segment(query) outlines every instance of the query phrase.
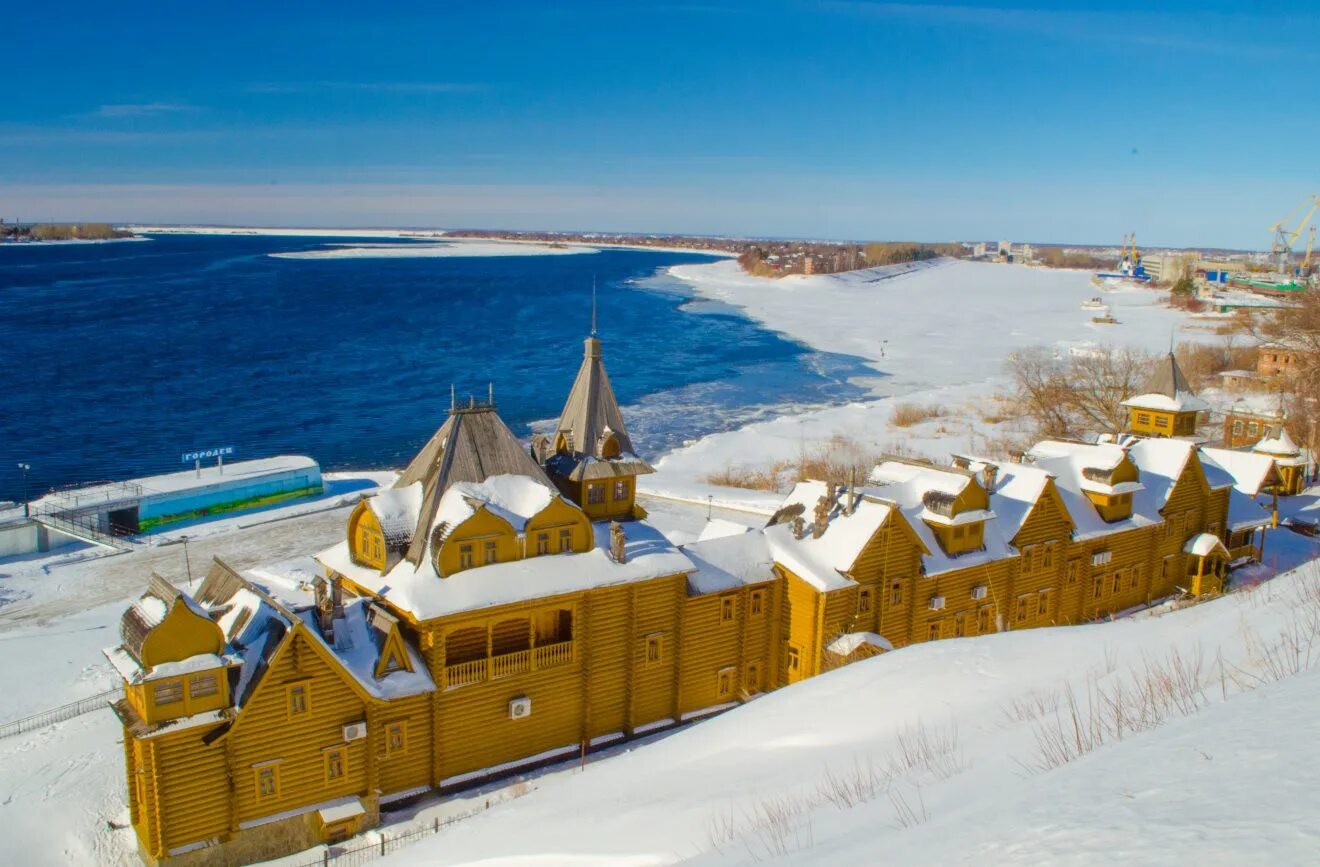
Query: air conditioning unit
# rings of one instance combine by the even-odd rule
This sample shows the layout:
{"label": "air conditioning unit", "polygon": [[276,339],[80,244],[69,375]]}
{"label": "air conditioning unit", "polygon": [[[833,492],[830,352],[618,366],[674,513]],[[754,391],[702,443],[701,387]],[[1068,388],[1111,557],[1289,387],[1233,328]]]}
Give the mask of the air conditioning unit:
{"label": "air conditioning unit", "polygon": [[973,600],[983,600],[987,598],[988,594],[988,587],[984,585],[979,585],[972,588],[971,596]]}
{"label": "air conditioning unit", "polygon": [[361,739],[365,737],[367,732],[367,726],[365,722],[357,722],[345,725],[342,727],[343,738],[345,742]]}
{"label": "air conditioning unit", "polygon": [[1092,566],[1099,566],[1104,565],[1110,562],[1112,558],[1112,552],[1107,550],[1096,552],[1092,555]]}
{"label": "air conditioning unit", "polygon": [[509,717],[512,719],[520,719],[530,716],[531,710],[531,700],[527,697],[519,697],[510,700],[509,705]]}
{"label": "air conditioning unit", "polygon": [[929,610],[942,610],[945,606],[945,598],[942,596],[932,596],[929,601]]}

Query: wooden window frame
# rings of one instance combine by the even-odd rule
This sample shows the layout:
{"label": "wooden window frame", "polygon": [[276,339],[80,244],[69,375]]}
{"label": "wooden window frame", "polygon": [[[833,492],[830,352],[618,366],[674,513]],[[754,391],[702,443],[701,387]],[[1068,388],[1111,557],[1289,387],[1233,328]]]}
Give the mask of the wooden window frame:
{"label": "wooden window frame", "polygon": [[[277,799],[281,796],[280,764],[281,760],[277,759],[256,764],[252,766],[253,776],[253,790],[258,800]],[[263,778],[268,772],[271,783],[270,791],[264,791]]]}
{"label": "wooden window frame", "polygon": [[347,770],[347,754],[344,746],[337,745],[325,749],[323,753],[323,763],[326,783],[330,784],[345,777]]}
{"label": "wooden window frame", "polygon": [[643,661],[645,666],[653,666],[661,664],[664,659],[664,633],[653,633],[645,636],[643,644]]}
{"label": "wooden window frame", "polygon": [[749,597],[749,613],[753,616],[760,616],[764,611],[764,591],[758,589],[750,592]]}
{"label": "wooden window frame", "polygon": [[[385,756],[389,758],[398,755],[403,755],[407,754],[409,743],[408,720],[395,720],[386,723],[384,727],[385,733]],[[395,744],[395,733],[398,733],[398,745]]]}
{"label": "wooden window frame", "polygon": [[498,553],[498,543],[494,540],[488,540],[483,543],[483,565],[491,565],[499,562]]}
{"label": "wooden window frame", "polygon": [[872,609],[872,592],[870,588],[863,588],[859,590],[857,607],[858,613],[863,614],[870,613]]}
{"label": "wooden window frame", "polygon": [[723,596],[720,601],[720,624],[727,624],[733,623],[736,619],[736,608],[735,599],[731,596]]}
{"label": "wooden window frame", "polygon": [[[306,679],[285,684],[285,705],[287,717],[291,720],[297,717],[303,717],[310,713],[312,708],[311,679]],[[295,701],[295,695],[301,692],[301,701]]]}
{"label": "wooden window frame", "polygon": [[631,489],[628,480],[624,479],[620,480],[616,480],[613,484],[611,493],[615,502],[620,502],[625,501],[629,498]]}
{"label": "wooden window frame", "polygon": [[571,528],[560,528],[558,535],[558,542],[559,548],[558,553],[563,554],[572,552],[573,544],[573,536]]}
{"label": "wooden window frame", "polygon": [[604,483],[589,483],[587,486],[587,496],[586,500],[589,505],[603,505],[606,501],[606,492]]}
{"label": "wooden window frame", "polygon": [[459,569],[468,569],[473,568],[474,564],[473,544],[469,543],[465,543],[459,545]]}
{"label": "wooden window frame", "polygon": [[903,595],[902,580],[892,582],[890,589],[890,604],[893,606],[901,605]]}
{"label": "wooden window frame", "polygon": [[796,646],[790,644],[787,649],[787,665],[789,671],[801,671],[801,650]]}

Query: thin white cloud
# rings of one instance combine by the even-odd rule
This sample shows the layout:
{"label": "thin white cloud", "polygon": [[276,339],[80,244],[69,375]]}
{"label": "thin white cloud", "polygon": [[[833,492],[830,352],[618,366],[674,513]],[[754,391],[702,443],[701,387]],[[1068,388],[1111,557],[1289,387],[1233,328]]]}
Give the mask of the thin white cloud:
{"label": "thin white cloud", "polygon": [[151,103],[120,103],[100,105],[97,109],[81,116],[99,118],[134,118],[153,117],[195,111],[196,107],[183,103],[149,102]]}

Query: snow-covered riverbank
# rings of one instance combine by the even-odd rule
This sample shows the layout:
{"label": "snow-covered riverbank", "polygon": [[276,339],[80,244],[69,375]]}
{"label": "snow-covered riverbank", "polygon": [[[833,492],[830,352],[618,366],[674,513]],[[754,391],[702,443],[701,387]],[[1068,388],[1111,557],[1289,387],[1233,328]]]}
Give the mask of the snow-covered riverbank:
{"label": "snow-covered riverbank", "polygon": [[[860,357],[876,374],[853,381],[867,389],[873,399],[762,422],[726,433],[712,434],[660,458],[656,474],[641,480],[640,489],[654,494],[748,505],[747,495],[706,489],[705,477],[728,467],[758,467],[793,459],[814,446],[840,436],[871,451],[901,451],[944,461],[952,451],[981,450],[1004,432],[994,413],[993,396],[1008,386],[1003,364],[1012,353],[1035,345],[1065,353],[1103,345],[1126,346],[1153,352],[1168,349],[1171,339],[1200,339],[1210,333],[1183,312],[1164,306],[1164,293],[1146,289],[1102,293],[1118,324],[1094,324],[1095,311],[1082,309],[1081,304],[1099,293],[1085,272],[946,260],[830,275],[799,276],[771,279],[749,276],[733,261],[673,266],[669,273],[691,285],[700,297],[729,304],[763,325],[814,349]],[[915,426],[899,428],[890,423],[898,401],[942,407],[944,414]]]}

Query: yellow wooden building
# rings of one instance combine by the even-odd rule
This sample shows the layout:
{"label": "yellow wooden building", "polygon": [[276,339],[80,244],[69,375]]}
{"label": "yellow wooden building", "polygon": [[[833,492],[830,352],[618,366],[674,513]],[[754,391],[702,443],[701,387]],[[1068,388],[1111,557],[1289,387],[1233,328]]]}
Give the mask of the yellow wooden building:
{"label": "yellow wooden building", "polygon": [[869,656],[923,641],[1095,619],[1178,592],[1217,593],[1229,559],[1259,551],[1250,539],[1269,518],[1255,503],[1260,462],[1203,459],[1195,443],[1171,438],[1128,438],[1115,443],[1040,442],[1019,464],[958,455],[949,466],[894,458],[881,462],[862,483],[799,482],[766,527],[676,546],[642,519],[634,481],[651,468],[635,454],[593,336],[554,433],[524,448],[488,403],[456,406],[391,487],[363,499],[348,516],[344,540],[297,567],[247,577],[217,560],[194,598],[156,577],[123,617],[120,645],[106,652],[125,680],[125,698],[114,706],[123,724],[128,804],[145,861],[227,866],[268,858],[350,835],[377,822],[383,804],[459,787],[723,710],[755,695]]}
{"label": "yellow wooden building", "polygon": [[1133,434],[1150,437],[1195,437],[1199,413],[1210,410],[1209,404],[1196,396],[1176,360],[1175,355],[1171,352],[1158,363],[1140,393],[1122,402],[1129,412],[1128,430]]}

